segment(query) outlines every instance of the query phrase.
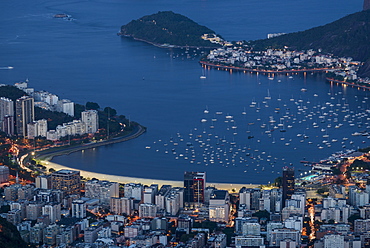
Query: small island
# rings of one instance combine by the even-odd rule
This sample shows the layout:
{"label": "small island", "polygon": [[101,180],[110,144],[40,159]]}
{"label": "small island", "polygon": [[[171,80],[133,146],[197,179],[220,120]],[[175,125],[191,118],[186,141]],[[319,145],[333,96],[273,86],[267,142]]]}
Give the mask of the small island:
{"label": "small island", "polygon": [[133,20],[127,24],[122,26],[118,35],[125,37],[129,37],[138,40],[146,42],[159,47],[165,47],[184,48],[188,47],[193,48],[214,48],[221,47],[222,38],[218,35],[216,35],[214,31],[204,26],[198,24],[185,16],[169,11],[161,11],[155,14],[144,16],[137,20]]}

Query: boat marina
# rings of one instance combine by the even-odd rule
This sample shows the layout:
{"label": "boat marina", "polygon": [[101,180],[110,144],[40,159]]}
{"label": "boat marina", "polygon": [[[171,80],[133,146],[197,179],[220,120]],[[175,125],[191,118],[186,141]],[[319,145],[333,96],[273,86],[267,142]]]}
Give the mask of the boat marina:
{"label": "boat marina", "polygon": [[222,167],[235,169],[240,173],[270,174],[269,178],[279,176],[282,167],[290,164],[307,171],[312,167],[303,167],[309,165],[319,168],[323,167],[321,162],[299,163],[303,161],[320,161],[318,154],[347,154],[367,145],[370,141],[370,111],[367,96],[355,96],[352,102],[345,97],[342,91],[329,92],[325,95],[321,95],[308,91],[307,88],[285,98],[279,95],[268,94],[260,99],[253,98],[246,102],[244,107],[238,112],[231,113],[222,109],[214,109],[208,104],[202,114],[202,118],[191,127],[188,132],[177,132],[167,138],[162,137],[151,144],[150,152],[163,153],[171,157],[175,163],[188,164],[192,170],[202,170],[206,167],[217,168]]}

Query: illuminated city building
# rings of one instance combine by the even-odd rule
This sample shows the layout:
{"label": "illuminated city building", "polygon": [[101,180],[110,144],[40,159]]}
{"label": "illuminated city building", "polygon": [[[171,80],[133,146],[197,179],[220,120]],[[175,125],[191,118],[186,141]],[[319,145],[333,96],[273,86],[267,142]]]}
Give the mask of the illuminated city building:
{"label": "illuminated city building", "polygon": [[81,186],[80,177],[80,173],[79,171],[67,170],[60,170],[51,174],[51,179],[52,189],[58,189],[62,191],[66,194],[80,194]]}
{"label": "illuminated city building", "polygon": [[26,137],[27,135],[27,124],[33,122],[35,117],[34,106],[34,100],[32,97],[24,96],[16,100],[16,132],[18,136],[22,136]]}
{"label": "illuminated city building", "polygon": [[189,207],[193,206],[196,207],[201,206],[204,202],[204,196],[206,180],[205,177],[205,172],[185,172],[184,175],[184,202],[185,206]]}
{"label": "illuminated city building", "polygon": [[284,167],[283,170],[282,186],[283,190],[282,201],[283,207],[285,207],[285,202],[287,199],[291,199],[291,197],[294,192],[294,167]]}
{"label": "illuminated city building", "polygon": [[86,132],[89,133],[96,133],[99,127],[98,112],[95,110],[88,110],[86,111],[81,112],[81,116],[82,122],[84,122],[86,125]]}

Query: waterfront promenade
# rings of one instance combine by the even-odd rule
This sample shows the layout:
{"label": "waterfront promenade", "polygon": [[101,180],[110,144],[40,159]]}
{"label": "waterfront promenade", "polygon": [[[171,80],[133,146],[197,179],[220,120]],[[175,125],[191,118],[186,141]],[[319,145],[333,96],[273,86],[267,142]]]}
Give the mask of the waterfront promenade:
{"label": "waterfront promenade", "polygon": [[127,135],[106,140],[80,145],[71,147],[67,147],[65,148],[63,147],[51,150],[47,150],[39,152],[36,153],[35,158],[43,160],[50,160],[55,156],[66,155],[79,151],[98,147],[113,144],[130,140],[138,137],[144,133],[146,132],[146,128],[145,128],[140,125],[138,125],[134,130],[133,132]]}
{"label": "waterfront promenade", "polygon": [[331,78],[326,78],[327,81],[341,84],[346,86],[357,87],[359,89],[370,90],[370,87],[369,86],[365,86],[357,84],[350,82],[342,81]]}
{"label": "waterfront promenade", "polygon": [[234,70],[248,72],[257,73],[261,73],[286,74],[293,73],[312,72],[324,72],[330,69],[331,68],[321,68],[301,69],[281,70],[271,70],[255,69],[251,69],[240,67],[223,65],[215,64],[209,62],[203,61],[198,62],[204,66],[208,66],[212,68],[218,68],[228,70]]}

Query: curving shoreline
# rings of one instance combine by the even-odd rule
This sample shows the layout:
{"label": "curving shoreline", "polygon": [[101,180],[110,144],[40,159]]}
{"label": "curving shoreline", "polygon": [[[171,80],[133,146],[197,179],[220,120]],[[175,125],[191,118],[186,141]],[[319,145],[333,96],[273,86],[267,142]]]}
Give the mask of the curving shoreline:
{"label": "curving shoreline", "polygon": [[213,47],[195,46],[182,46],[176,45],[155,43],[150,41],[134,37],[135,36],[130,35],[126,35],[120,32],[116,35],[127,38],[131,38],[135,40],[147,43],[160,48],[176,48],[181,49],[188,48],[205,49],[214,49],[219,47]]}
{"label": "curving shoreline", "polygon": [[54,156],[68,155],[74,152],[80,151],[82,150],[94,148],[107,145],[118,143],[130,140],[138,137],[146,132],[146,128],[140,125],[138,125],[137,130],[133,133],[124,136],[98,142],[75,146],[76,147],[71,147],[58,149],[54,151],[50,151],[46,150],[40,152],[34,157],[42,160],[51,160]]}
{"label": "curving shoreline", "polygon": [[[166,180],[156,179],[141,178],[116,175],[99,173],[81,170],[77,170],[80,171],[80,175],[86,178],[96,178],[100,180],[108,180],[113,182],[124,183],[141,183],[145,185],[156,184],[160,186],[165,185],[171,185],[174,187],[183,187],[183,181]],[[251,188],[258,188],[261,184],[244,184],[224,183],[220,183],[206,182],[207,186],[215,187],[219,189],[232,191],[233,189],[237,191],[242,187]],[[56,170],[64,169],[75,170],[76,169],[45,160],[41,160],[42,164],[48,169],[52,168]]]}
{"label": "curving shoreline", "polygon": [[[146,129],[140,125],[139,126],[135,133],[130,134],[123,137],[115,138],[111,140],[104,141],[91,144],[84,145],[62,149],[58,149],[57,151],[47,151],[38,153],[35,157],[41,160],[41,164],[45,166],[48,169],[52,168],[56,170],[63,169],[76,170],[76,169],[63,165],[51,162],[52,158],[56,156],[67,155],[71,154],[71,153],[87,149],[90,149],[111,144],[127,141],[138,137],[146,132]],[[132,177],[116,175],[100,173],[82,170],[78,170],[84,178],[96,178],[100,180],[107,180],[115,182],[124,183],[140,183],[149,185],[151,184],[168,185],[172,185],[176,187],[183,187],[183,181],[168,180],[156,179],[152,179],[136,177]],[[208,182],[206,186],[212,186],[216,187],[220,189],[229,190],[235,189],[238,190],[243,187],[251,188],[255,188],[261,185],[257,184],[244,184],[222,183],[218,183]]]}
{"label": "curving shoreline", "polygon": [[333,79],[335,78],[328,78],[327,76],[326,80],[330,82],[333,82],[341,84],[346,86],[350,86],[360,88],[367,90],[370,90],[370,87],[369,86],[365,86],[357,84],[344,81]]}
{"label": "curving shoreline", "polygon": [[212,68],[217,68],[235,70],[247,72],[258,73],[273,73],[279,74],[292,73],[311,72],[322,72],[328,70],[332,68],[318,68],[294,70],[283,70],[279,71],[275,70],[267,70],[255,69],[251,69],[233,66],[221,65],[212,63],[205,61],[199,61],[199,63],[205,66],[208,66]]}

